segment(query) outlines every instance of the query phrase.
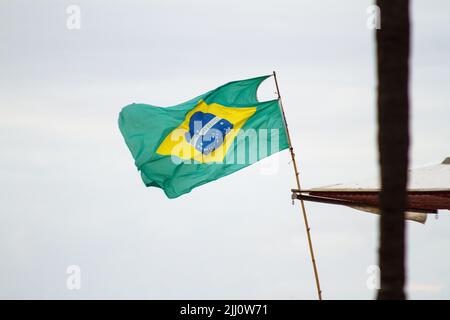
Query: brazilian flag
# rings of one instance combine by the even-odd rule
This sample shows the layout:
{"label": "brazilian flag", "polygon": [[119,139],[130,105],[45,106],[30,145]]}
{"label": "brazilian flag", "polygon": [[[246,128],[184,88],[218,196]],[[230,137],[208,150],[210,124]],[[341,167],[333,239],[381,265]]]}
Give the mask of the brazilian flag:
{"label": "brazilian flag", "polygon": [[274,153],[289,147],[283,119],[277,99],[261,102],[257,98],[257,90],[262,81],[271,76],[269,75],[245,80],[230,82],[186,102],[170,107],[160,107],[144,104],[131,104],[123,108],[119,116],[119,128],[140,172],[142,180],[147,187],[152,186],[161,188],[169,198],[175,198],[190,191],[196,187],[230,174]]}

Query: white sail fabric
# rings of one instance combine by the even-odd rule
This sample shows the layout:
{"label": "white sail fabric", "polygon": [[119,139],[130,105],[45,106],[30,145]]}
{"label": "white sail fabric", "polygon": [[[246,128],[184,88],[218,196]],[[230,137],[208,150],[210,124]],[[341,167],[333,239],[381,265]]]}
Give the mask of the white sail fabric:
{"label": "white sail fabric", "polygon": [[[450,191],[450,157],[445,159],[442,163],[434,165],[417,168],[409,171],[409,176],[408,191]],[[301,191],[380,191],[380,183],[378,179],[367,179],[355,182],[337,184],[304,190]]]}

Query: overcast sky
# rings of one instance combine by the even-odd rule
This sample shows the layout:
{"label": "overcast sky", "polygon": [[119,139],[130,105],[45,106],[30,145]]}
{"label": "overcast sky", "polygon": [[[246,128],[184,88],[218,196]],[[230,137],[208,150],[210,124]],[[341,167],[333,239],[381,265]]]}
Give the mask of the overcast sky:
{"label": "overcast sky", "polygon": [[[263,174],[267,160],[194,190],[189,194],[170,201],[160,189],[144,187],[117,126],[117,117],[122,107],[134,101],[169,107],[230,81],[277,72],[305,188],[361,179],[377,175],[374,32],[366,28],[366,9],[373,1],[346,1],[338,7],[335,1],[11,1],[0,2],[0,298],[131,298],[316,299],[316,294],[304,227],[298,205],[291,206],[290,191],[295,182],[287,150],[279,154],[276,174]],[[412,132],[411,167],[437,163],[450,154],[450,90],[449,1],[412,1]],[[372,299],[376,294],[366,286],[368,267],[377,263],[378,217],[344,207],[307,203],[324,299]],[[447,210],[437,220],[430,216],[426,225],[408,222],[408,297],[450,299],[450,216]],[[66,268],[72,264],[81,267],[81,290],[68,290]],[[68,30],[66,8],[73,3],[81,8],[81,29]],[[259,95],[262,100],[275,98],[272,78],[261,86]],[[269,163],[277,165],[276,157]]]}

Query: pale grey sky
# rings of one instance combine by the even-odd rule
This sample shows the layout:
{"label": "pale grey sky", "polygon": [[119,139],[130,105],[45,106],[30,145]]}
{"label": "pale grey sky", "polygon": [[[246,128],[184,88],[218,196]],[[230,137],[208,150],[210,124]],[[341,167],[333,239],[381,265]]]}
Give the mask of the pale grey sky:
{"label": "pale grey sky", "polygon": [[[145,298],[189,298],[316,299],[305,233],[298,206],[291,206],[290,189],[295,185],[287,151],[280,153],[278,174],[261,175],[261,163],[196,189],[182,197],[169,201],[160,189],[144,187],[118,129],[117,116],[122,107],[134,101],[166,106],[182,102],[229,81],[266,74],[275,69],[278,73],[286,111],[300,163],[303,186],[311,187],[377,176],[374,33],[366,28],[366,9],[373,1],[346,1],[338,6],[335,1],[44,1],[1,1],[0,6],[0,298]],[[412,1],[413,40],[411,97],[412,107],[411,166],[436,163],[449,156],[450,82],[449,1]],[[378,217],[347,208],[318,204],[307,204],[325,299],[372,299],[376,293],[366,287],[367,267],[376,263]],[[408,222],[408,297],[450,299],[450,219],[449,212],[443,212],[437,220],[430,216],[426,225]],[[72,3],[81,7],[81,30],[66,29],[66,7]],[[81,290],[66,289],[66,268],[70,265],[81,266]],[[269,79],[260,89],[261,98],[273,99],[273,82]]]}

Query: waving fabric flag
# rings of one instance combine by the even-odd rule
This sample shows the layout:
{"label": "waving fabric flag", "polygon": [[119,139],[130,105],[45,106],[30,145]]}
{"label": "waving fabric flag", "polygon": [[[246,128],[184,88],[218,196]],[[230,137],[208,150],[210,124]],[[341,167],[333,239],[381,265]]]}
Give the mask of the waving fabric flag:
{"label": "waving fabric flag", "polygon": [[145,185],[161,188],[170,199],[189,192],[196,187],[230,174],[274,153],[289,147],[283,120],[277,100],[259,102],[256,93],[261,82],[271,76],[263,76],[256,78],[231,82],[181,104],[165,108],[144,104],[132,104],[123,108],[119,116],[119,128],[132,155]]}

